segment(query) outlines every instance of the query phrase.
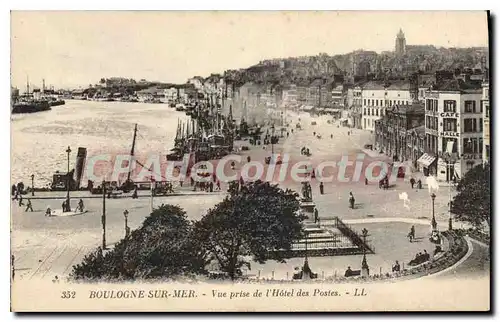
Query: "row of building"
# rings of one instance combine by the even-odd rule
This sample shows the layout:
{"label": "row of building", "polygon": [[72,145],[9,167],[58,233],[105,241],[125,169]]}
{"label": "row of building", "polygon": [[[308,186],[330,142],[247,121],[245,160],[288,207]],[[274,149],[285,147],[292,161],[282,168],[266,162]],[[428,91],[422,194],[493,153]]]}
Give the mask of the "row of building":
{"label": "row of building", "polygon": [[[489,126],[489,83],[486,77],[480,82],[465,78],[457,78],[446,80],[423,90],[409,90],[400,88],[397,97],[383,91],[374,92],[370,89],[365,93],[364,88],[357,100],[362,109],[361,116],[361,128],[373,131],[375,138],[374,148],[380,152],[392,157],[394,161],[407,163],[427,175],[433,175],[443,182],[459,178],[476,165],[489,161],[490,155]],[[391,97],[388,103],[385,97]],[[368,97],[375,98],[368,102]]]}

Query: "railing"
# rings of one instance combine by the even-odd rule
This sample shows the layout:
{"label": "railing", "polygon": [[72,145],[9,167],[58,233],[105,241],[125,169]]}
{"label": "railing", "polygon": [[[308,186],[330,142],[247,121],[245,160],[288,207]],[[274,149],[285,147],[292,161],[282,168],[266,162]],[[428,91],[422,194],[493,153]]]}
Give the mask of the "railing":
{"label": "railing", "polygon": [[357,233],[349,226],[344,223],[337,217],[335,217],[335,227],[345,236],[350,239],[353,244],[361,248],[362,249],[366,249],[367,252],[371,253],[375,253],[375,248],[367,243],[365,243],[362,237]]}

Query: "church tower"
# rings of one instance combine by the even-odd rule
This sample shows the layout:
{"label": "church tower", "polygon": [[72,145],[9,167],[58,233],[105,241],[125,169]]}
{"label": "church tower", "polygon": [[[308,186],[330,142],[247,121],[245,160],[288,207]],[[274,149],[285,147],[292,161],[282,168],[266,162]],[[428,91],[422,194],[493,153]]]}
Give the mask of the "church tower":
{"label": "church tower", "polygon": [[398,34],[397,35],[395,45],[395,51],[396,55],[400,56],[404,54],[406,51],[406,41],[405,36],[402,30],[403,29],[400,29]]}

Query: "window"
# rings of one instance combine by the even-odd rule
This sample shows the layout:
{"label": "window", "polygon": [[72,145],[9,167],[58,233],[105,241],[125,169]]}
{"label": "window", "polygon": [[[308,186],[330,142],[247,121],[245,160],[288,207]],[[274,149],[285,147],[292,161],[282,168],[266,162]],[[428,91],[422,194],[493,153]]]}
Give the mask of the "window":
{"label": "window", "polygon": [[375,100],[375,103],[377,107],[379,102],[378,100]]}
{"label": "window", "polygon": [[472,153],[473,150],[472,145],[472,140],[469,138],[464,138],[463,141],[463,149],[464,153]]}
{"label": "window", "polygon": [[474,101],[465,101],[465,113],[474,113],[476,112],[475,105],[476,102]]}
{"label": "window", "polygon": [[444,118],[443,121],[443,130],[447,132],[457,132],[457,120],[452,118]]}
{"label": "window", "polygon": [[444,103],[444,112],[451,112],[456,113],[456,101],[452,100],[445,100]]}
{"label": "window", "polygon": [[364,99],[364,104],[366,107],[366,99]]}
{"label": "window", "polygon": [[487,117],[489,117],[489,106],[486,106],[486,112],[485,110],[486,116]]}
{"label": "window", "polygon": [[479,121],[479,132],[483,132],[483,118],[480,118]]}
{"label": "window", "polygon": [[447,150],[448,146],[448,142],[453,142],[452,154],[453,153],[459,152],[457,151],[458,145],[458,141],[457,139],[443,138],[442,139],[442,149],[444,152],[448,152]]}
{"label": "window", "polygon": [[474,166],[474,162],[472,161],[467,161],[466,165],[466,169],[469,170],[471,170]]}
{"label": "window", "polygon": [[483,152],[483,138],[479,138],[479,144],[478,149],[479,147],[479,153],[482,154]]}
{"label": "window", "polygon": [[476,132],[477,130],[477,126],[476,119],[470,118],[468,119],[464,119],[464,132],[467,133]]}
{"label": "window", "polygon": [[383,100],[380,100],[380,106],[383,106]]}
{"label": "window", "polygon": [[376,109],[376,116],[379,116],[379,111],[380,110]]}
{"label": "window", "polygon": [[364,112],[363,115],[367,115],[366,112],[366,110],[368,109],[364,108]]}

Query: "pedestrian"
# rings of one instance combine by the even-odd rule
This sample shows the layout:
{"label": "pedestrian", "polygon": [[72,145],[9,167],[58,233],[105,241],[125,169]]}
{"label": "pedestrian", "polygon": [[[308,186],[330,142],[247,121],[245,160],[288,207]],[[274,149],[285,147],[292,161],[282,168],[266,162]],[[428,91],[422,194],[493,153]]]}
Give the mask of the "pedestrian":
{"label": "pedestrian", "polygon": [[289,136],[289,132],[287,132],[287,139]]}
{"label": "pedestrian", "polygon": [[28,199],[27,204],[26,210],[24,211],[28,212],[26,211],[31,210],[32,213],[33,211],[32,204],[30,199]]}
{"label": "pedestrian", "polygon": [[247,156],[247,162],[249,163],[251,161],[251,157],[249,156]]}
{"label": "pedestrian", "polygon": [[21,194],[19,194],[19,206],[23,206],[24,205],[23,200],[23,198]]}
{"label": "pedestrian", "polygon": [[317,135],[316,134],[316,132],[313,132],[313,136]]}
{"label": "pedestrian", "polygon": [[214,185],[212,180],[211,182],[210,180],[209,187],[209,191],[212,192],[213,192]]}
{"label": "pedestrian", "polygon": [[80,210],[79,211],[83,213],[84,211],[84,204],[82,199],[80,199],[78,203],[78,207],[76,207]]}
{"label": "pedestrian", "polygon": [[351,209],[354,209],[355,199],[352,192],[350,192],[349,202],[350,204]]}
{"label": "pedestrian", "polygon": [[323,182],[320,182],[319,189],[320,187],[320,194],[323,195],[324,193],[324,186]]}
{"label": "pedestrian", "polygon": [[368,180],[369,179],[365,178],[365,185],[368,185]]}
{"label": "pedestrian", "polygon": [[314,223],[319,223],[319,217],[318,210],[316,207],[314,210]]}
{"label": "pedestrian", "polygon": [[51,214],[51,210],[50,206],[47,206],[46,213],[45,211],[45,216],[51,216],[52,212]]}
{"label": "pedestrian", "polygon": [[133,199],[137,199],[138,197],[138,189],[136,185],[134,188],[134,190],[132,196]]}
{"label": "pedestrian", "polygon": [[413,190],[415,183],[415,179],[412,177],[410,180],[411,187]]}
{"label": "pedestrian", "polygon": [[331,134],[331,139],[333,139],[333,134]]}
{"label": "pedestrian", "polygon": [[417,183],[417,185],[418,189],[422,189],[422,182],[420,178]]}
{"label": "pedestrian", "polygon": [[398,261],[396,259],[395,264],[392,269],[392,272],[397,273],[401,272],[400,271],[400,265]]}

